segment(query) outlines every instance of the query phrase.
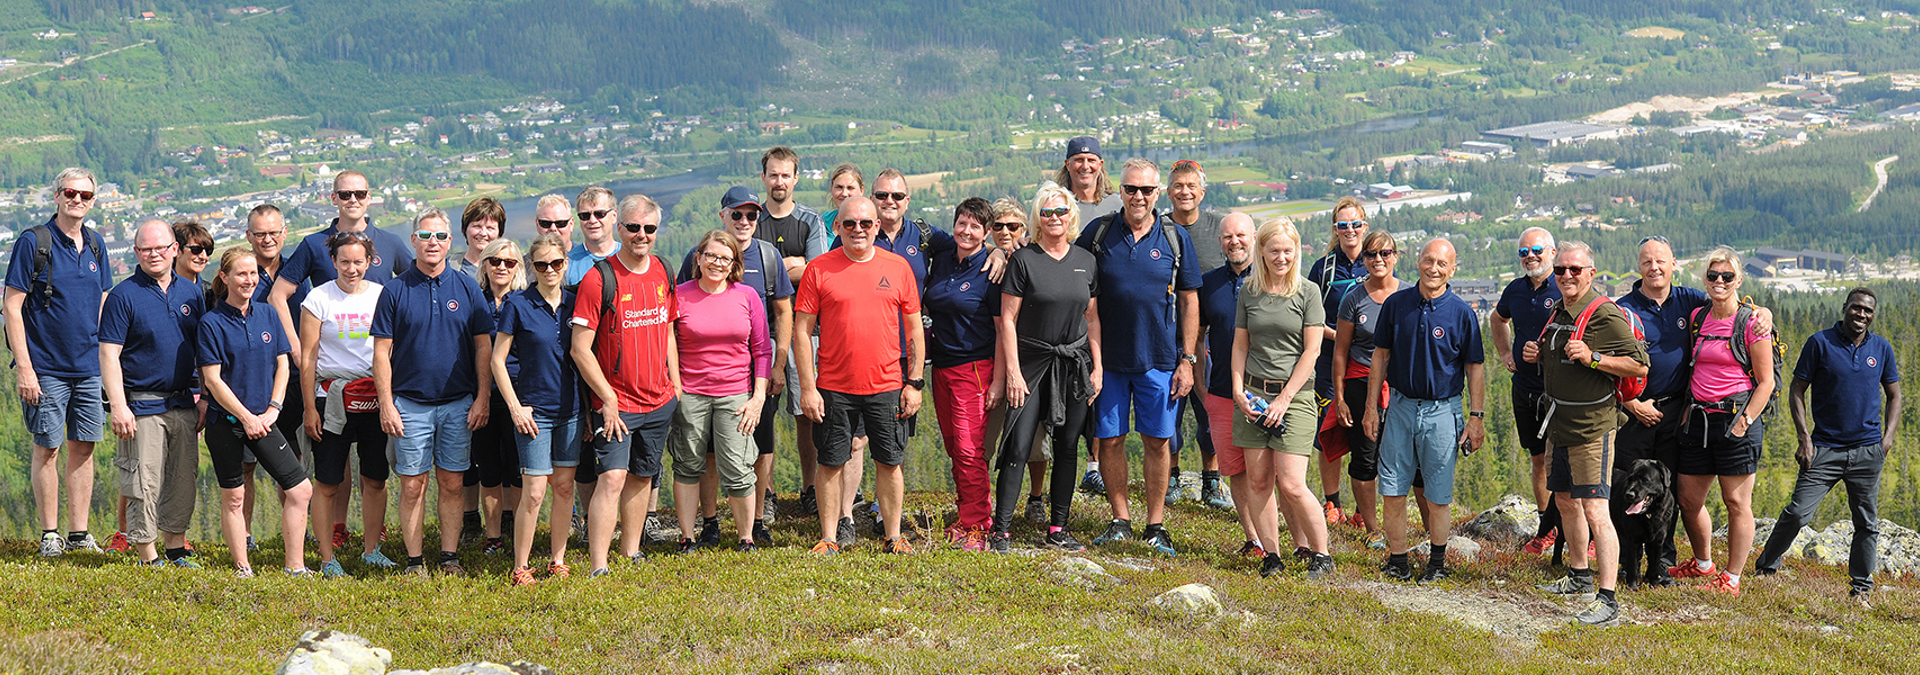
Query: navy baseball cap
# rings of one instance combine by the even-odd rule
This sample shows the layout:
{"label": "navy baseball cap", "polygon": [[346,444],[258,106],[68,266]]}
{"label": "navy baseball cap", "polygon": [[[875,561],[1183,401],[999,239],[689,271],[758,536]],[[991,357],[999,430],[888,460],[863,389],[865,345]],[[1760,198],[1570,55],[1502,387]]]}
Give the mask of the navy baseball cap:
{"label": "navy baseball cap", "polygon": [[758,209],[765,209],[757,197],[746,186],[731,186],[720,199],[721,208],[731,209],[746,205],[751,205]]}
{"label": "navy baseball cap", "polygon": [[1080,154],[1091,154],[1097,157],[1101,156],[1099,141],[1095,138],[1088,136],[1078,136],[1068,140],[1066,156],[1070,158]]}

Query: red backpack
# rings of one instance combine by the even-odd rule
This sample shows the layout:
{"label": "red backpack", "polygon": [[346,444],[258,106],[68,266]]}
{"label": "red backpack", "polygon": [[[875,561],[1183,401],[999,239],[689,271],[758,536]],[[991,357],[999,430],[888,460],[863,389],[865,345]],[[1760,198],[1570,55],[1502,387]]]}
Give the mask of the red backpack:
{"label": "red backpack", "polygon": [[[1615,377],[1615,388],[1613,396],[1619,404],[1639,397],[1646,389],[1647,377]],[[1584,340],[1585,331],[1592,316],[1601,304],[1614,304],[1612,299],[1600,294],[1597,300],[1590,303],[1575,319],[1571,340]],[[1621,309],[1620,313],[1625,317],[1630,325],[1633,337],[1644,345],[1645,339],[1643,324],[1639,317],[1631,311]],[[1550,323],[1542,331],[1540,338],[1544,342],[1547,330],[1554,325]],[[1559,304],[1564,307],[1564,298]]]}

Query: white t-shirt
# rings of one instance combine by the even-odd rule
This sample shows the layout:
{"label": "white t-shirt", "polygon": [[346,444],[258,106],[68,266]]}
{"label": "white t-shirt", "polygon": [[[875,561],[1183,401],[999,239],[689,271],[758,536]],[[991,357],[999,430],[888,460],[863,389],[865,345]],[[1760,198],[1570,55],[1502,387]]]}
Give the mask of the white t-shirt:
{"label": "white t-shirt", "polygon": [[304,312],[317,318],[322,322],[319,334],[316,372],[342,371],[371,374],[374,347],[370,330],[376,305],[383,286],[367,280],[358,294],[347,294],[333,281],[312,289],[301,306]]}

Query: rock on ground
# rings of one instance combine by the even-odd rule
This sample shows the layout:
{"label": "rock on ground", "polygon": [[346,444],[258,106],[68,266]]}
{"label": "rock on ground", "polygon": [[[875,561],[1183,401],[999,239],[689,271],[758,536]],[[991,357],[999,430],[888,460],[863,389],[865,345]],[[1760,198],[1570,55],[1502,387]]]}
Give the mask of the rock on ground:
{"label": "rock on ground", "polygon": [[[1854,528],[1850,519],[1837,520],[1822,531],[1803,526],[1785,555],[1800,557],[1832,565],[1846,565],[1850,559]],[[1891,574],[1920,573],[1920,533],[1885,519],[1879,522],[1880,534],[1877,547],[1879,570]],[[1774,519],[1756,518],[1755,539],[1756,549],[1764,547],[1776,523]],[[1726,533],[1724,526],[1714,535],[1723,539]]]}
{"label": "rock on ground", "polygon": [[[1459,533],[1468,537],[1502,543],[1517,543],[1532,539],[1539,525],[1539,517],[1536,505],[1520,495],[1510,494],[1502,498],[1496,505],[1481,513],[1459,528]],[[1454,544],[1449,543],[1450,551]]]}
{"label": "rock on ground", "polygon": [[[1475,562],[1480,556],[1483,548],[1479,543],[1461,536],[1456,535],[1449,538],[1447,545],[1447,555],[1449,563],[1468,563]],[[1431,541],[1423,541],[1411,550],[1422,556],[1430,556]]]}
{"label": "rock on ground", "polygon": [[389,650],[374,647],[368,640],[356,635],[328,630],[305,631],[288,657],[276,671],[276,675],[382,675],[393,659]]}
{"label": "rock on ground", "polygon": [[1193,583],[1172,589],[1148,601],[1144,609],[1149,616],[1171,619],[1193,618],[1210,619],[1224,615],[1224,607],[1216,591],[1205,584]]}
{"label": "rock on ground", "polygon": [[506,665],[489,662],[477,662],[424,671],[418,670],[405,670],[393,671],[386,675],[555,675],[553,670],[540,665],[516,661]]}
{"label": "rock on ground", "polygon": [[1109,573],[1099,564],[1084,557],[1068,556],[1052,561],[1052,576],[1064,584],[1088,590],[1098,590],[1122,584],[1120,579]]}

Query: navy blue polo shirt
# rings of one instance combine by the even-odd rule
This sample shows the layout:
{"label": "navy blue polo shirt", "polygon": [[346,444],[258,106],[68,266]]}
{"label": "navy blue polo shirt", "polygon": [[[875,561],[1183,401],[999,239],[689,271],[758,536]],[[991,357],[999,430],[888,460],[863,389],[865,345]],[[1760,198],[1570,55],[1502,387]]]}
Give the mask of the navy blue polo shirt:
{"label": "navy blue polo shirt", "polygon": [[535,287],[508,295],[496,325],[496,331],[514,337],[510,358],[518,361],[519,370],[512,383],[520,402],[548,419],[563,419],[579,412],[578,383],[572,359],[569,355],[574,297],[573,291],[562,291],[561,307],[552,307]]}
{"label": "navy blue polo shirt", "polygon": [[1401,394],[1418,399],[1445,400],[1463,392],[1467,365],[1485,362],[1478,318],[1472,308],[1449,289],[1433,301],[1423,297],[1416,283],[1394,293],[1383,303],[1375,330],[1376,346],[1390,351],[1386,376],[1388,384]]}
{"label": "navy blue polo shirt", "polygon": [[1549,275],[1538,288],[1534,288],[1530,278],[1523,274],[1506,286],[1495,308],[1497,313],[1511,322],[1515,370],[1512,380],[1515,389],[1532,394],[1544,393],[1544,385],[1540,366],[1536,363],[1530,363],[1520,358],[1524,343],[1538,340],[1553,313],[1553,303],[1561,299],[1562,295],[1556,283]]}
{"label": "navy blue polo shirt", "polygon": [[[297,283],[306,282],[309,286],[332,282],[337,278],[327,244],[329,238],[340,231],[336,217],[325,230],[305,236],[287,257],[276,277]],[[413,267],[414,255],[407,238],[370,225],[364,230],[377,249],[365,276],[367,280],[384,285],[398,273]]]}
{"label": "navy blue polo shirt", "polygon": [[948,368],[994,357],[1001,296],[1000,285],[989,280],[981,265],[992,249],[983,247],[963,260],[951,253],[934,256],[923,293],[923,311],[931,320],[931,329],[927,332],[928,352],[934,368]]}
{"label": "navy blue polo shirt", "polygon": [[1870,332],[1858,347],[1847,340],[1837,325],[1808,337],[1794,369],[1794,378],[1810,382],[1809,402],[1814,428],[1811,436],[1814,444],[1821,447],[1848,448],[1882,442],[1883,385],[1900,381],[1894,350],[1885,338]]}
{"label": "navy blue polo shirt", "polygon": [[1249,265],[1241,272],[1236,274],[1228,264],[1203,274],[1199,296],[1201,327],[1209,332],[1206,346],[1209,356],[1208,394],[1230,399],[1232,395],[1231,357],[1236,325],[1236,311],[1240,290],[1253,266]]}
{"label": "navy blue polo shirt", "polygon": [[[302,279],[297,286],[295,292],[289,297],[288,302],[289,312],[295,312],[300,307],[311,290],[312,284]],[[277,273],[273,279],[263,279],[256,289],[252,299],[256,302],[264,303],[268,301],[278,277]],[[218,273],[217,265],[209,265],[207,271],[202,273]],[[290,256],[282,256],[281,270],[286,269],[286,263]],[[330,257],[325,261],[331,271],[331,262]],[[323,245],[322,251],[326,251]]]}
{"label": "navy blue polo shirt", "polygon": [[494,327],[486,296],[470,277],[445,264],[438,276],[428,276],[412,263],[395,279],[385,284],[377,303],[370,332],[374,338],[391,338],[392,390],[395,396],[426,405],[443,405],[477,393],[474,336],[490,336]]}
{"label": "navy blue polo shirt", "polygon": [[[83,226],[82,238],[92,240],[91,246],[75,249],[76,241],[66,236],[50,218],[47,225],[55,240],[50,252],[49,269],[38,275],[34,269],[38,228],[30,228],[20,234],[13,245],[6,276],[6,286],[29,294],[22,310],[27,344],[35,374],[69,378],[100,376],[98,352],[99,320],[102,297],[112,286],[111,273],[94,254],[103,243],[90,229]],[[33,295],[33,280],[42,275],[54,290],[51,298],[44,300]]]}
{"label": "navy blue polo shirt", "polygon": [[[490,291],[482,288],[482,296],[487,299],[486,306],[488,313],[488,325],[496,330],[508,304],[506,299],[496,302]],[[520,376],[522,368],[516,355],[509,354],[506,365],[508,370],[509,377],[517,380]],[[499,398],[498,382],[494,382],[493,391],[496,404],[505,405]],[[507,295],[509,299],[520,292],[515,291],[509,291]]]}
{"label": "navy blue polo shirt", "polygon": [[1671,286],[1665,304],[1658,304],[1640,291],[1640,282],[1635,282],[1633,290],[1618,300],[1618,305],[1637,315],[1641,320],[1649,363],[1647,383],[1641,399],[1656,400],[1687,393],[1690,381],[1688,362],[1691,339],[1687,325],[1690,314],[1698,307],[1706,306],[1710,302],[1703,291],[1683,286]]}
{"label": "navy blue polo shirt", "polygon": [[[273,386],[276,370],[276,357],[290,352],[290,346],[277,312],[266,303],[251,303],[246,315],[227,302],[220,302],[206,312],[197,330],[196,343],[196,364],[200,367],[217,364],[221,366],[220,377],[243,407],[255,415],[265,414],[269,404],[279,393]],[[225,414],[229,412],[214,397],[208,396],[210,410]]]}
{"label": "navy blue polo shirt", "polygon": [[[771,266],[765,264],[761,255],[761,240],[756,238],[750,241],[742,253],[742,278],[740,282],[752,289],[761,296],[766,306],[770,332],[772,328],[772,304],[774,300],[791,297],[795,291],[790,277],[781,261],[776,259]],[[697,257],[698,251],[690,249],[684,258],[676,279],[676,284],[693,280],[699,276]],[[766,293],[769,268],[773,277],[773,293],[770,297]]]}
{"label": "navy blue polo shirt", "polygon": [[[138,271],[115,286],[109,293],[102,310],[99,342],[123,346],[120,359],[124,390],[128,393],[128,406],[135,415],[160,414],[171,408],[191,407],[195,404],[187,390],[195,385],[195,354],[197,329],[204,313],[204,296],[195,282],[168,270],[171,280],[164,292],[155,279],[143,271]],[[164,400],[134,400],[131,394],[136,391],[151,392],[180,392],[184,395]]]}
{"label": "navy blue polo shirt", "polygon": [[1198,268],[1192,241],[1185,228],[1176,225],[1171,228],[1180,241],[1179,279],[1175,279],[1173,253],[1162,217],[1157,214],[1143,239],[1135,240],[1122,212],[1093,221],[1075,244],[1091,252],[1102,219],[1114,219],[1102,245],[1104,252],[1096,254],[1101,295],[1098,311],[1101,328],[1102,369],[1128,374],[1175,369],[1180,357],[1179,328],[1176,318],[1177,291],[1199,290],[1203,271]]}

